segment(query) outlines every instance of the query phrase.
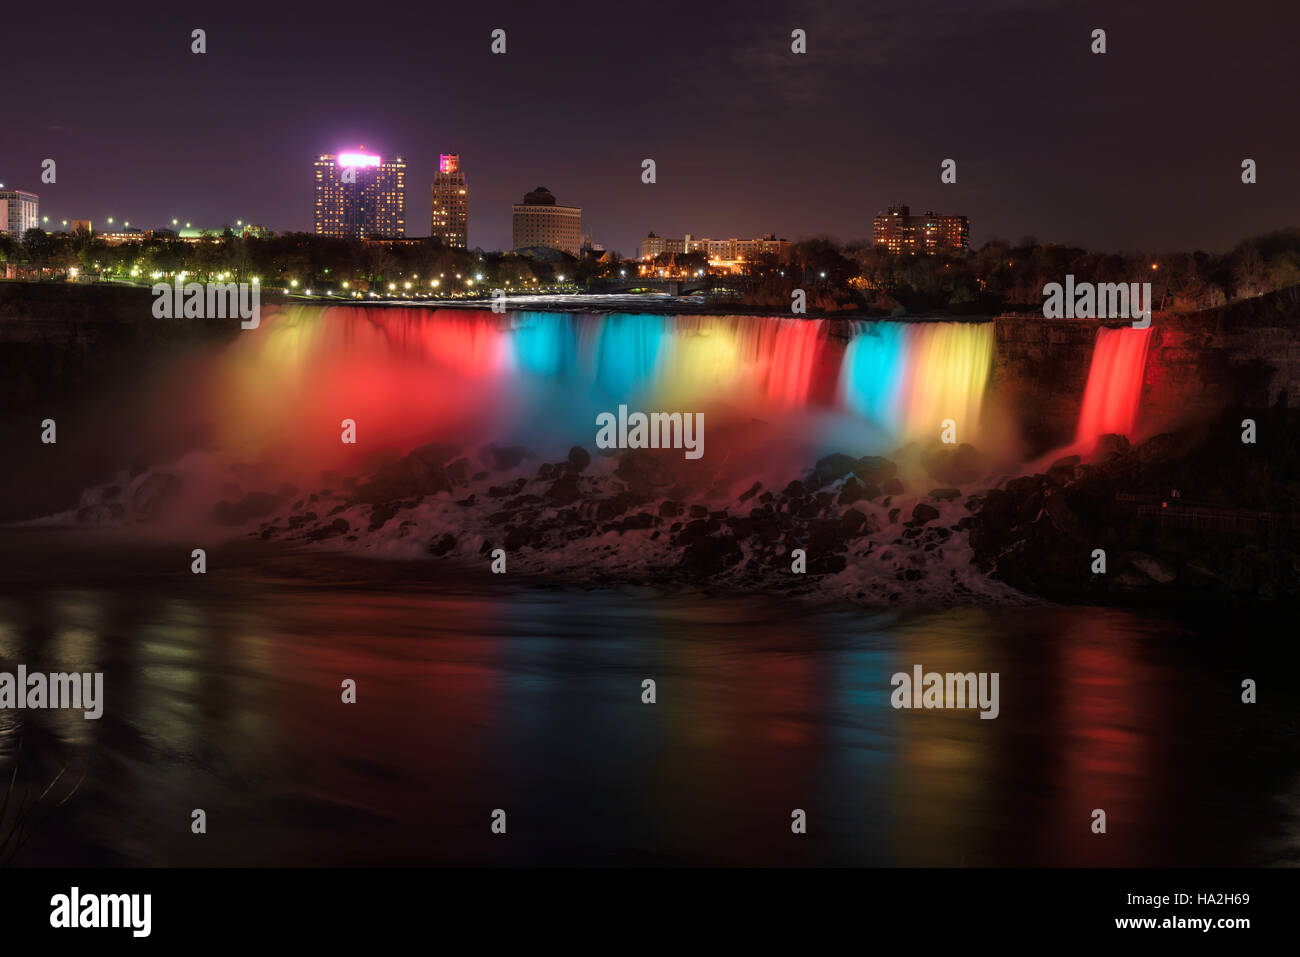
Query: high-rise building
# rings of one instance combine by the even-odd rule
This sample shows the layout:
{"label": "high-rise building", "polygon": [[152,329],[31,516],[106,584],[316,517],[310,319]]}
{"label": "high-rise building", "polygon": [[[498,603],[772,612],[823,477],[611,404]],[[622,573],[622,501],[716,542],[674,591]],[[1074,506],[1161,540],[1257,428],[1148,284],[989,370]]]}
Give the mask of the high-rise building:
{"label": "high-rise building", "polygon": [[317,235],[335,238],[400,237],[405,236],[405,161],[401,156],[385,161],[380,155],[365,152],[362,147],[355,151],[321,155],[315,162],[315,231]]}
{"label": "high-rise building", "polygon": [[467,249],[468,205],[467,185],[458,154],[441,154],[439,168],[431,187],[431,221],[430,236],[441,239],[447,247]]}
{"label": "high-rise building", "polygon": [[582,238],[581,223],[581,207],[557,206],[555,198],[545,186],[524,195],[523,203],[513,205],[513,249],[518,250],[534,247],[552,248],[579,256]]}
{"label": "high-rise building", "polygon": [[875,245],[883,246],[895,253],[918,253],[933,255],[940,251],[967,249],[969,244],[969,221],[967,217],[955,215],[939,215],[929,210],[924,216],[912,216],[907,205],[894,205],[888,207],[886,212],[877,214],[874,220],[873,236]]}
{"label": "high-rise building", "polygon": [[0,233],[5,233],[16,239],[21,239],[26,231],[40,226],[39,209],[39,202],[37,194],[18,190],[0,190]]}

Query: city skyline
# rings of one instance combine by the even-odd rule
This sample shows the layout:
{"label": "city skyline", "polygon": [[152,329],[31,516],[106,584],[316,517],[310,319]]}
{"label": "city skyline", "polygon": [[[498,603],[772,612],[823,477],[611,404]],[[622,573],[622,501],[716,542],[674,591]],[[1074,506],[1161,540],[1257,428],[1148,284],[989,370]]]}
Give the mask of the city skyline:
{"label": "city skyline", "polygon": [[[9,103],[12,135],[0,145],[0,183],[37,193],[52,222],[75,217],[138,223],[257,221],[276,231],[311,231],[311,197],[300,173],[302,157],[355,142],[406,157],[414,186],[427,190],[441,153],[454,148],[474,170],[475,247],[509,249],[512,202],[537,182],[587,209],[583,227],[608,248],[631,256],[644,233],[816,236],[869,240],[875,213],[905,196],[915,209],[958,209],[977,225],[970,244],[1025,236],[1094,248],[1227,249],[1241,239],[1300,222],[1300,192],[1283,170],[1298,150],[1297,134],[1257,93],[1286,86],[1286,32],[1245,3],[1223,12],[1206,3],[1144,11],[1104,2],[1083,13],[1047,0],[999,3],[977,15],[945,0],[924,12],[892,4],[868,16],[841,17],[841,6],[722,5],[702,11],[676,4],[611,34],[605,7],[589,4],[561,23],[541,11],[515,11],[500,22],[470,11],[411,11],[388,43],[391,72],[378,99],[366,73],[320,74],[311,52],[347,37],[324,12],[309,22],[271,10],[251,15],[237,7],[195,14],[149,4],[103,49],[103,23],[90,13],[68,31],[51,12],[33,11],[33,29],[60,32],[59,69],[50,69],[46,51],[15,49],[14,69],[42,76],[36,95]],[[1186,65],[1246,50],[1232,76],[1190,96],[1183,87]],[[106,110],[84,78],[125,62],[110,98],[132,108]],[[919,47],[952,70],[906,70]],[[1109,30],[1109,52],[1092,56],[1087,36],[1096,25]],[[189,35],[200,19],[209,39],[205,55],[191,54]],[[1239,165],[1246,156],[1260,164],[1257,184],[1242,185]],[[490,54],[490,31],[507,29],[508,53]],[[808,54],[789,52],[793,27],[807,30]],[[430,85],[416,67],[436,56],[441,79]],[[940,162],[957,159],[957,183],[940,183]],[[56,184],[39,181],[45,158],[59,162]],[[520,91],[543,76],[545,95],[525,101]],[[644,158],[657,161],[656,183],[640,181]],[[556,52],[557,46],[590,50],[577,60]],[[295,77],[317,77],[306,99]]]}

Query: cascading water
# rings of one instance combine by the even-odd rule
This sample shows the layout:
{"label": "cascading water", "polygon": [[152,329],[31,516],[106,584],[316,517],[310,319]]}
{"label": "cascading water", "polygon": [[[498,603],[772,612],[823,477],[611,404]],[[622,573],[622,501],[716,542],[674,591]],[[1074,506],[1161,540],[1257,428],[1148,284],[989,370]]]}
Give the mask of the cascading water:
{"label": "cascading water", "polygon": [[846,349],[840,376],[839,396],[845,407],[869,420],[894,441],[938,436],[945,418],[955,421],[962,442],[978,437],[980,415],[993,358],[994,337],[992,324],[938,323],[854,322],[853,335]]}
{"label": "cascading water", "polygon": [[730,316],[599,315],[526,312],[503,315],[453,310],[292,306],[266,319],[258,333],[242,336],[216,364],[210,391],[211,415],[224,448],[253,460],[264,455],[318,469],[349,466],[359,450],[339,443],[340,422],[351,418],[366,437],[357,447],[406,449],[434,438],[459,438],[469,442],[516,441],[548,454],[593,441],[595,416],[623,404],[646,410],[698,411],[710,408],[712,421],[764,419],[788,439],[791,452],[816,455],[839,443],[860,453],[885,452],[897,441],[939,436],[943,419],[956,420],[962,441],[975,440],[993,353],[992,324],[846,321],[848,344],[832,334],[833,320]]}
{"label": "cascading water", "polygon": [[1136,428],[1151,329],[1126,328],[1099,328],[1081,407],[1075,443],[1081,449],[1090,450],[1101,435],[1113,433],[1133,438]]}

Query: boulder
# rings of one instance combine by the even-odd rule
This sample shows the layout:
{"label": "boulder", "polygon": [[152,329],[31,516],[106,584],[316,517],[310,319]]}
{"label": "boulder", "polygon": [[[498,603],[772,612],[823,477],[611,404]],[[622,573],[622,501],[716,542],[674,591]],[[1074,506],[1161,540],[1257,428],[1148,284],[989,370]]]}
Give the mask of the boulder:
{"label": "boulder", "polygon": [[918,525],[923,525],[938,518],[940,514],[938,509],[926,503],[920,503],[915,506],[912,515],[912,522]]}
{"label": "boulder", "polygon": [[569,450],[567,459],[570,469],[575,472],[582,472],[590,465],[591,459],[590,453],[584,448],[580,446],[574,446]]}
{"label": "boulder", "polygon": [[132,496],[132,506],[135,513],[145,520],[152,520],[172,502],[180,489],[180,482],[176,477],[165,473],[153,473],[136,488]]}

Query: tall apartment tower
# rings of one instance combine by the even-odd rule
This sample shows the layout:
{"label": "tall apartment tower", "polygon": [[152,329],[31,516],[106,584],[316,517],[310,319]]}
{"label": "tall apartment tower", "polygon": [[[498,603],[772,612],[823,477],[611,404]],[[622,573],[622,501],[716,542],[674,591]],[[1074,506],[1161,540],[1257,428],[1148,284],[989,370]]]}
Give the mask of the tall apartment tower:
{"label": "tall apartment tower", "polygon": [[915,253],[933,255],[941,251],[966,249],[969,245],[969,219],[959,215],[941,215],[928,210],[924,216],[911,215],[908,205],[892,205],[884,212],[876,215],[873,226],[874,245],[885,246],[892,253]]}
{"label": "tall apartment tower", "polygon": [[439,168],[431,187],[431,221],[430,236],[441,239],[446,247],[467,249],[468,203],[467,186],[464,173],[461,168],[459,154],[441,154]]}
{"label": "tall apartment tower", "polygon": [[380,155],[365,152],[362,147],[355,151],[320,155],[315,162],[315,231],[317,235],[334,238],[401,237],[405,236],[405,161],[401,156],[385,161]]}

